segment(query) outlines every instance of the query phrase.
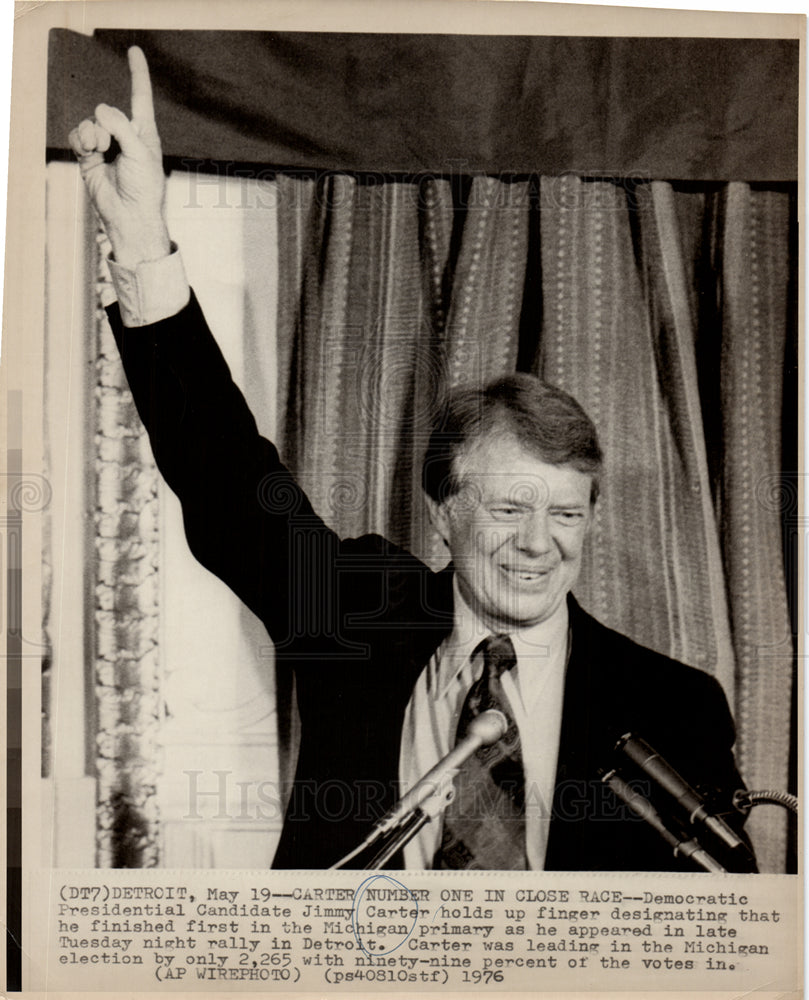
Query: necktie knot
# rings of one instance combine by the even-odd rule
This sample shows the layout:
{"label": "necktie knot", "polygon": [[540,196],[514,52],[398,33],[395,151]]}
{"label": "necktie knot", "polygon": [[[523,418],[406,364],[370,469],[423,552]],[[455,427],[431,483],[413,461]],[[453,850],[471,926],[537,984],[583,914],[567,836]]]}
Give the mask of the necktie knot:
{"label": "necktie knot", "polygon": [[503,673],[513,668],[516,664],[516,656],[511,639],[507,634],[498,634],[487,637],[477,648],[482,652],[484,659],[484,670],[489,679],[499,679]]}

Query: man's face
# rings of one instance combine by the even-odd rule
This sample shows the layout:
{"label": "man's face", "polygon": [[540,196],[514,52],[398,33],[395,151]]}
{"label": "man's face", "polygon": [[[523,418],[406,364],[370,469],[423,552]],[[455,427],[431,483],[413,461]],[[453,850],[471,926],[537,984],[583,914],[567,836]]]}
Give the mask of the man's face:
{"label": "man's face", "polygon": [[549,618],[565,600],[580,572],[582,549],[591,518],[591,477],[567,465],[559,466],[546,463],[525,449],[513,435],[491,435],[473,444],[456,459],[455,472],[461,486],[459,491],[440,505],[428,501],[433,522],[450,549],[462,597],[482,621],[498,632],[539,624]]}

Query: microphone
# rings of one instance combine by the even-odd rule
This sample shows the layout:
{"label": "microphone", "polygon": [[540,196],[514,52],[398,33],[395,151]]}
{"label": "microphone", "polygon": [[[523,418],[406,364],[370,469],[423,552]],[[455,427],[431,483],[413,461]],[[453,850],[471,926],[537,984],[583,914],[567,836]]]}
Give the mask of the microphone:
{"label": "microphone", "polygon": [[470,721],[465,737],[443,758],[418,781],[375,826],[373,836],[381,835],[396,827],[410,814],[420,807],[425,800],[432,796],[442,784],[453,777],[458,768],[480,748],[494,744],[506,734],[508,727],[507,717],[499,710],[491,709],[481,713]]}
{"label": "microphone", "polygon": [[724,868],[704,850],[695,837],[686,842],[669,830],[656,810],[646,797],[636,791],[621,778],[614,769],[601,776],[601,781],[609,787],[634,812],[654,828],[657,832],[672,848],[675,856],[680,855],[690,858],[704,870],[712,872],[726,872]]}
{"label": "microphone", "polygon": [[629,733],[621,737],[616,746],[616,750],[622,749],[638,767],[674,798],[689,816],[689,822],[693,825],[702,824],[731,849],[749,853],[747,846],[725,821],[709,812],[706,807],[703,798],[648,744],[642,739]]}

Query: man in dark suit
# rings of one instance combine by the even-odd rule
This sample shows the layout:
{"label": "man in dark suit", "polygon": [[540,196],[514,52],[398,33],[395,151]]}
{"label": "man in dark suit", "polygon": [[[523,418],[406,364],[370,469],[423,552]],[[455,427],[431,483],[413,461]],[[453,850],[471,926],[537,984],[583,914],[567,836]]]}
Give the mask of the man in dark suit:
{"label": "man in dark suit", "polygon": [[[145,58],[132,49],[132,120],[103,104],[70,135],[88,188],[113,244],[111,269],[120,302],[108,311],[132,391],[162,473],[181,501],[191,551],[263,620],[275,645],[277,660],[295,667],[302,734],[296,779],[274,865],[319,868],[334,864],[365,838],[377,820],[463,737],[474,716],[487,709],[501,713],[501,738],[472,756],[458,776],[459,794],[441,821],[427,825],[391,862],[394,866],[616,870],[692,870],[692,862],[611,795],[599,777],[615,764],[614,745],[627,732],[644,737],[705,795],[714,811],[731,812],[730,795],[742,785],[732,757],[733,726],[724,696],[714,679],[644,648],[599,624],[581,609],[571,595],[598,490],[601,456],[594,427],[573,398],[527,375],[517,375],[453,396],[425,456],[423,483],[432,520],[451,553],[451,565],[436,575],[416,558],[377,535],[342,541],[324,524],[282,463],[274,446],[261,437],[188,287],[163,219],[164,178]],[[113,135],[122,151],[113,165],[102,162]],[[667,801],[644,779],[638,787],[666,809]],[[734,868],[751,864],[740,849],[727,853]]]}

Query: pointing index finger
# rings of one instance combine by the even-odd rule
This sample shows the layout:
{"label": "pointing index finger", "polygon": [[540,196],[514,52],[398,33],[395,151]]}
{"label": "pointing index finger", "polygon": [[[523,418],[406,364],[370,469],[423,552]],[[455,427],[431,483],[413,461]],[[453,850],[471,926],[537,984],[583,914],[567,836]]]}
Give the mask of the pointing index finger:
{"label": "pointing index finger", "polygon": [[128,60],[131,76],[131,103],[132,121],[139,126],[154,127],[154,113],[151,83],[147,61],[143,52],[138,46],[133,46],[128,51]]}

